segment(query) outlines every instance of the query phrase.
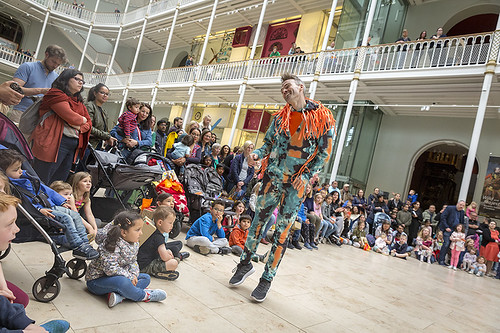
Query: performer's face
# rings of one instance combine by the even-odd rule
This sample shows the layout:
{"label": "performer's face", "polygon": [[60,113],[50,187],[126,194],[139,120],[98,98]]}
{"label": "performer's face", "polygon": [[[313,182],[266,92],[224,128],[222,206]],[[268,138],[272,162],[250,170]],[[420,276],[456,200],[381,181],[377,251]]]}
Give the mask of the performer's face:
{"label": "performer's face", "polygon": [[303,85],[297,85],[297,84],[294,79],[290,79],[283,82],[281,90],[282,95],[284,99],[287,103],[290,103],[296,100],[302,96],[303,96],[303,89],[304,89]]}

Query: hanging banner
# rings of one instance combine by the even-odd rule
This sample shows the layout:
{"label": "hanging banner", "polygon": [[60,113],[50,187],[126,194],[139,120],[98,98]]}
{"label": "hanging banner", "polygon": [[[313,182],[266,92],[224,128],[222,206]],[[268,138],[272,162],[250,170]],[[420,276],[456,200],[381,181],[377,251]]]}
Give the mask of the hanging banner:
{"label": "hanging banner", "polygon": [[493,218],[500,218],[500,157],[490,156],[488,167],[483,188],[479,210],[479,214],[485,216]]}

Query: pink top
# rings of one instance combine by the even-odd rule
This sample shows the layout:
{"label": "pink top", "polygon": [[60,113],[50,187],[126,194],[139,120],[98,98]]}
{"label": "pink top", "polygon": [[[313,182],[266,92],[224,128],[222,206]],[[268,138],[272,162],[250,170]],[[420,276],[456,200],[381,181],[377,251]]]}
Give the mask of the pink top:
{"label": "pink top", "polygon": [[314,211],[315,215],[316,215],[322,218],[321,208],[321,204],[317,205],[315,201],[314,204]]}
{"label": "pink top", "polygon": [[466,211],[466,216],[470,218],[470,213],[472,212],[476,212],[476,210],[471,208],[467,208]]}

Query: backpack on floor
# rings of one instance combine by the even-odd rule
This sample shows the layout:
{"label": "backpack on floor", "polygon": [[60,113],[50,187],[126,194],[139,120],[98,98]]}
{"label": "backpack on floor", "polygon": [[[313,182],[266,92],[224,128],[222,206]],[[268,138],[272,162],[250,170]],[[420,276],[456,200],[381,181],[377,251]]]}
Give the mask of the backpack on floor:
{"label": "backpack on floor", "polygon": [[29,137],[37,126],[54,113],[52,110],[51,110],[40,117],[39,113],[39,109],[41,105],[42,101],[42,97],[34,97],[34,103],[25,110],[21,116],[18,127],[23,134],[27,137]]}

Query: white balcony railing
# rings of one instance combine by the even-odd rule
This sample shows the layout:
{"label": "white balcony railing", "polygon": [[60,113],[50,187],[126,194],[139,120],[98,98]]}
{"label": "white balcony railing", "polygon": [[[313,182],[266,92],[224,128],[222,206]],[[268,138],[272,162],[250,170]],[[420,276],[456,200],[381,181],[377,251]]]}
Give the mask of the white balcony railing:
{"label": "white balcony railing", "polygon": [[285,73],[294,73],[297,75],[309,75],[314,74],[316,65],[318,60],[319,53],[311,53],[309,54],[302,54],[287,56],[268,58],[253,60],[251,65],[252,67],[251,73],[249,78],[264,78],[279,77]]}
{"label": "white balcony railing", "polygon": [[356,62],[356,57],[358,53],[358,49],[345,49],[343,50],[337,50],[325,52],[322,68],[320,69],[320,73],[323,74],[350,73],[354,72]]}
{"label": "white balcony railing", "polygon": [[[93,85],[103,81],[111,89],[123,89],[129,82],[130,87],[145,88],[154,88],[159,76],[159,85],[180,84],[192,84],[196,81],[201,83],[210,82],[229,82],[243,79],[249,71],[249,79],[276,78],[287,72],[301,76],[312,77],[318,69],[321,75],[348,73],[354,73],[361,52],[367,52],[364,61],[359,69],[363,72],[382,72],[442,68],[462,68],[474,66],[484,66],[490,57],[497,58],[500,64],[500,55],[493,54],[492,46],[494,38],[500,39],[500,32],[492,33],[453,37],[437,40],[430,40],[400,44],[390,44],[359,48],[329,51],[322,53],[299,54],[295,55],[207,65],[175,68],[160,70],[131,73],[123,73],[112,75],[85,73],[86,86]],[[33,58],[0,45],[0,61],[14,67],[28,61],[33,61]],[[109,55],[96,53],[96,60],[106,64],[109,60]],[[121,69],[113,67],[115,73]],[[62,66],[57,72],[63,71]],[[322,64],[321,68],[317,67]]]}
{"label": "white balcony railing", "polygon": [[193,82],[195,77],[195,67],[184,67],[174,68],[162,70],[161,77],[159,83],[161,84],[176,83],[180,83]]}
{"label": "white balcony railing", "polygon": [[[70,16],[79,20],[80,21],[82,20],[89,23],[91,22],[93,15],[93,11],[88,10],[79,6],[58,0],[53,0],[53,4],[52,8],[52,12]],[[30,0],[38,3],[46,1],[44,0]]]}
{"label": "white balcony railing", "polygon": [[483,64],[487,62],[492,40],[492,34],[482,34],[471,36],[462,36],[423,41],[398,44],[391,44],[368,47],[362,71],[381,71],[401,69],[411,69],[441,67],[448,67],[465,66]]}
{"label": "white balcony railing", "polygon": [[109,13],[111,12],[99,13],[100,12],[96,13],[95,22],[96,25],[117,25],[121,22],[120,21],[122,14],[120,13]]}
{"label": "white balcony railing", "polygon": [[25,62],[29,62],[33,61],[33,58],[22,53],[13,50],[4,46],[0,46],[0,61],[2,61],[10,63],[17,65],[19,65]]}
{"label": "white balcony railing", "polygon": [[205,65],[199,67],[199,75],[197,80],[202,82],[205,81],[223,81],[243,79],[248,65],[247,61],[241,61],[237,62],[231,62],[219,64],[215,64]]}

